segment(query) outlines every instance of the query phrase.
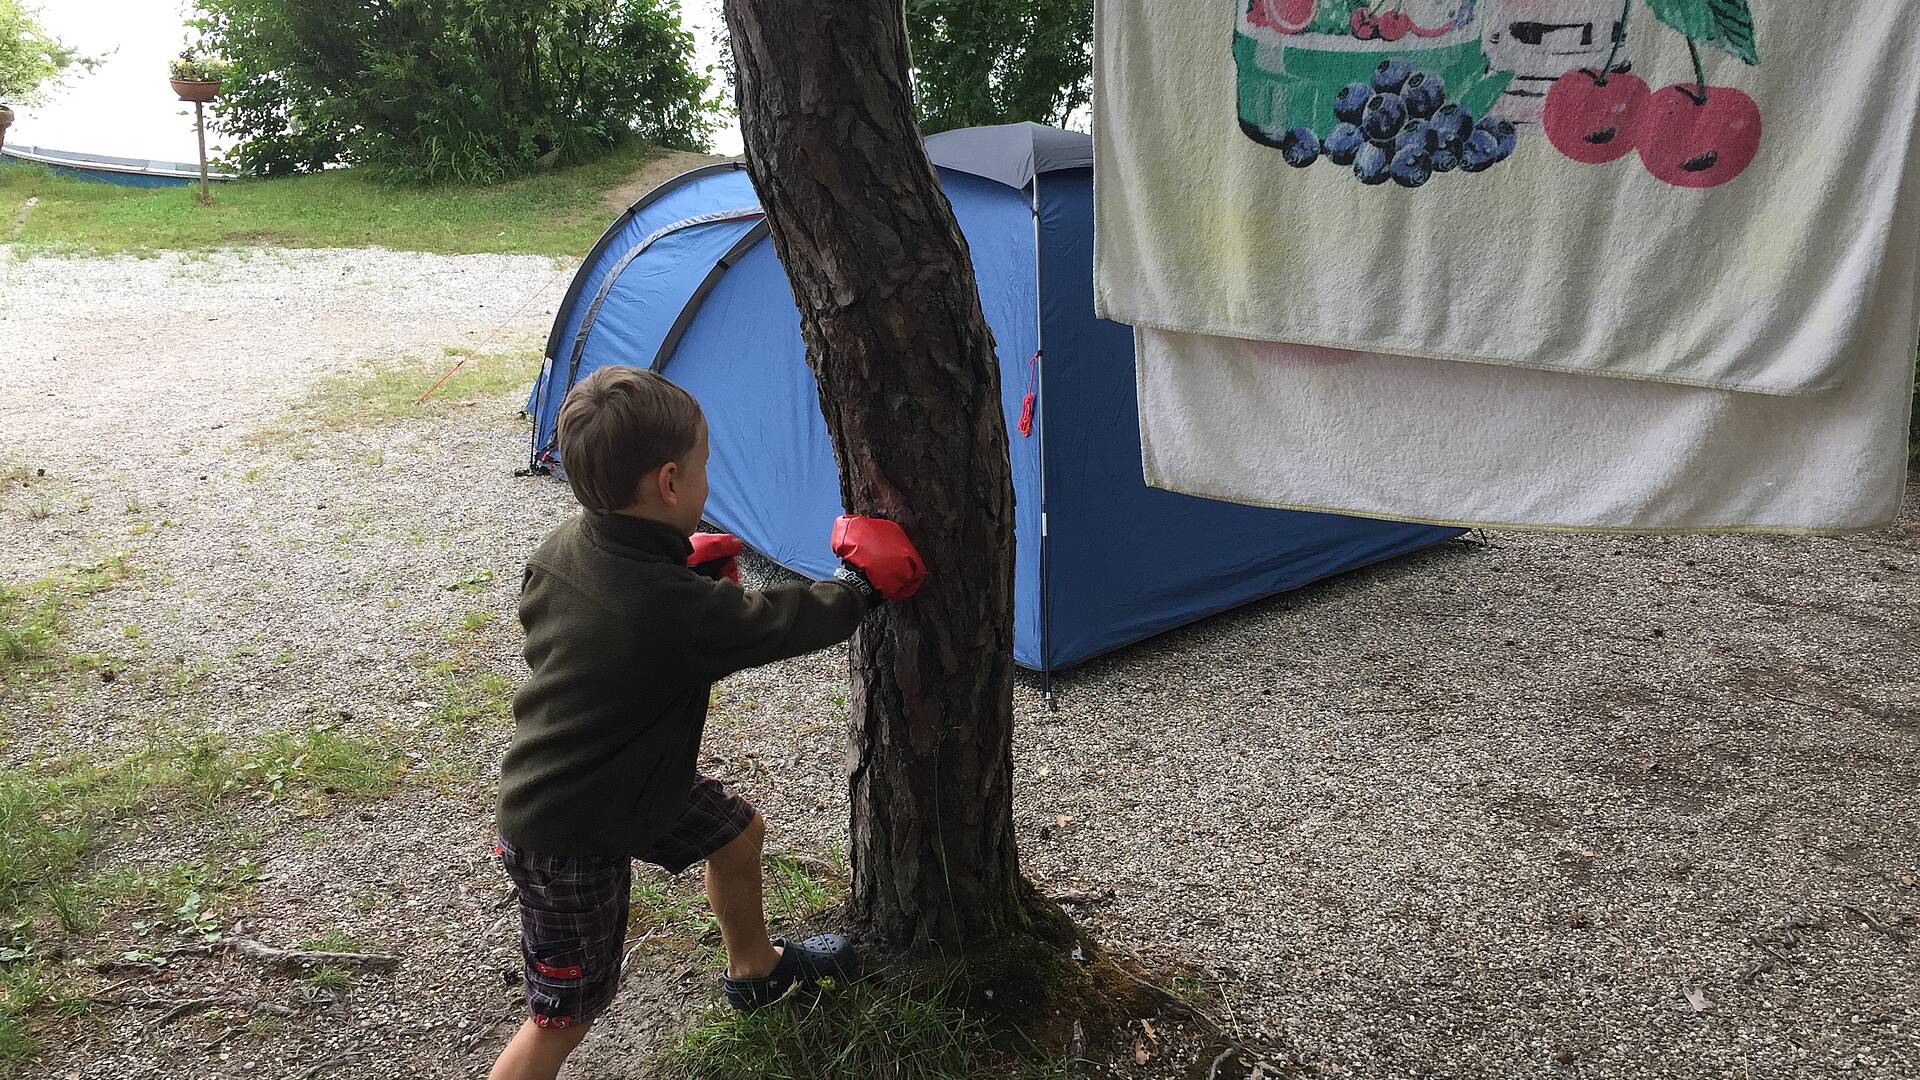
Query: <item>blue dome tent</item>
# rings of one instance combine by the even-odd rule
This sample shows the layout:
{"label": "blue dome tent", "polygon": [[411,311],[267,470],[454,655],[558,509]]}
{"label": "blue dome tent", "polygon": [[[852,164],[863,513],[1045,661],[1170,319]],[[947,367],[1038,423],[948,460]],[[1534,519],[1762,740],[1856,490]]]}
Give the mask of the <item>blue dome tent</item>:
{"label": "blue dome tent", "polygon": [[[925,142],[972,253],[983,306],[1000,357],[1016,508],[1016,662],[1033,670],[1052,671],[1240,604],[1430,545],[1460,533],[1455,530],[1212,502],[1148,488],[1142,479],[1131,328],[1094,317],[1092,291],[1092,150],[1090,137],[1031,123],[948,131]],[[762,209],[742,164],[724,163],[695,169],[655,188],[620,217],[586,257],[556,315],[542,372],[529,400],[534,469],[560,468],[554,438],[558,408],[569,387],[604,365],[622,364],[659,370],[698,398],[710,421],[710,520],[790,570],[824,578],[837,564],[827,545],[830,523],[841,510],[838,477],[789,285],[769,239]]]}

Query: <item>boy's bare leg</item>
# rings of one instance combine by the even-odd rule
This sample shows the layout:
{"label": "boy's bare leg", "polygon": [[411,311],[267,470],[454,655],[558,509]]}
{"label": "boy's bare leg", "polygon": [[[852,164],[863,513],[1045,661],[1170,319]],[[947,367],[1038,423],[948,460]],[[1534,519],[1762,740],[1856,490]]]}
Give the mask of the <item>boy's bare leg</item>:
{"label": "boy's bare leg", "polygon": [[567,1057],[585,1036],[591,1024],[564,1028],[541,1028],[529,1018],[520,1028],[504,1048],[489,1073],[489,1080],[555,1080]]}
{"label": "boy's bare leg", "polygon": [[756,813],[748,827],[735,839],[706,859],[705,877],[708,900],[718,922],[728,956],[728,976],[735,979],[761,978],[772,972],[783,950],[773,945],[767,933],[763,904],[762,852],[765,828],[764,820]]}

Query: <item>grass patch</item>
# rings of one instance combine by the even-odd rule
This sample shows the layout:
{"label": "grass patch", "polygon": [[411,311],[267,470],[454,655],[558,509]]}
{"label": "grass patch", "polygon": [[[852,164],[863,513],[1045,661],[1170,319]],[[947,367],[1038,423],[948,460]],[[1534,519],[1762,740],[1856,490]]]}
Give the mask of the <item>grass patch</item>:
{"label": "grass patch", "polygon": [[315,966],[305,977],[307,982],[319,990],[336,991],[344,989],[351,985],[353,976],[345,967],[337,964],[325,963]]}
{"label": "grass patch", "polygon": [[458,360],[406,363],[370,361],[357,370],[319,380],[302,409],[325,427],[336,430],[385,425],[397,420],[444,411],[452,404],[525,392],[541,369],[539,352],[494,352],[466,357],[459,370],[423,403],[419,397]]}
{"label": "grass patch", "polygon": [[221,793],[251,789],[272,802],[295,788],[367,798],[386,794],[397,785],[402,769],[396,756],[362,741],[323,729],[296,735],[276,732],[254,753],[233,758],[238,764]]}
{"label": "grass patch", "polygon": [[459,370],[422,403],[418,400],[456,361],[403,364],[369,363],[356,372],[325,377],[316,385],[306,406],[325,427],[335,429],[383,425],[397,419],[437,413],[459,402],[523,393],[540,371],[541,356],[533,351],[487,353],[467,357]]}
{"label": "grass patch", "polygon": [[480,673],[452,676],[443,688],[442,698],[433,715],[435,722],[444,730],[452,732],[471,732],[477,728],[502,730],[512,725],[513,681],[495,672],[484,671]]}
{"label": "grass patch", "polygon": [[194,188],[138,189],[61,177],[39,167],[16,164],[0,167],[0,221],[9,221],[30,196],[39,200],[17,239],[22,249],[55,253],[139,253],[155,249],[198,251],[238,245],[272,244],[290,247],[380,247],[451,254],[491,252],[562,256],[582,255],[611,219],[603,201],[606,194],[661,151],[633,141],[597,161],[490,187],[388,185],[349,168],[290,178],[229,181],[216,187],[213,206],[198,205]]}
{"label": "grass patch", "polygon": [[484,568],[474,567],[469,569],[459,577],[442,583],[442,587],[448,591],[465,592],[478,591],[487,587],[494,579],[493,572]]}
{"label": "grass patch", "polygon": [[244,1033],[255,1039],[267,1039],[283,1034],[292,1028],[288,1021],[263,1013],[256,1013],[245,1022]]}
{"label": "grass patch", "polygon": [[210,858],[158,867],[109,868],[87,880],[57,887],[87,905],[83,922],[75,923],[59,912],[63,926],[70,930],[84,929],[96,922],[104,911],[129,915],[128,928],[143,939],[182,937],[206,939],[220,934],[214,902],[242,891],[259,879],[259,866],[250,859]]}
{"label": "grass patch", "polygon": [[[0,968],[0,1067],[17,1065],[32,1057],[38,1049],[28,1025],[28,1016],[31,1011],[68,1003],[36,965],[14,962]],[[71,1007],[59,1011],[71,1012]]]}
{"label": "grass patch", "polygon": [[539,373],[543,357],[535,350],[470,354],[455,373],[423,402],[419,400],[458,360],[365,361],[355,370],[325,376],[317,382],[304,401],[294,407],[285,424],[263,428],[245,437],[245,442],[257,446],[303,445],[314,433],[382,426],[403,419],[441,416],[468,404],[511,396],[522,397]]}
{"label": "grass patch", "polygon": [[[10,923],[73,903],[59,891],[70,886],[84,860],[113,823],[159,806],[206,812],[228,799],[247,797],[275,802],[297,791],[373,796],[390,791],[400,775],[399,763],[387,752],[326,730],[294,734],[279,733],[246,748],[230,748],[223,738],[203,734],[190,739],[156,738],[141,750],[109,762],[0,769],[0,919]],[[95,879],[90,891],[96,899],[127,899],[150,895],[158,882],[143,882],[137,873],[131,880],[110,875]]]}
{"label": "grass patch", "polygon": [[764,895],[765,911],[768,919],[775,922],[805,918],[835,905],[844,898],[844,886],[813,875],[799,862],[783,856],[775,856],[766,860]]}
{"label": "grass patch", "polygon": [[128,575],[124,552],[86,567],[61,571],[23,584],[0,584],[0,688],[18,679],[59,668],[65,653],[62,641],[71,613],[88,599],[112,587]]}
{"label": "grass patch", "polygon": [[[327,730],[296,734],[280,733],[241,748],[206,733],[190,738],[153,737],[143,749],[105,763],[35,763],[0,770],[0,976],[0,1065],[33,1054],[28,1012],[60,1004],[53,990],[27,992],[54,977],[42,962],[41,938],[56,925],[67,933],[92,927],[107,913],[125,917],[127,929],[154,946],[167,939],[214,940],[221,935],[218,901],[257,881],[258,871],[252,860],[215,858],[163,867],[115,867],[89,876],[82,871],[91,856],[120,823],[165,809],[206,814],[237,798],[277,801],[302,793],[317,797],[326,792],[370,797],[391,790],[402,772],[399,762],[387,752]],[[149,956],[145,944],[126,953],[132,960]]]}
{"label": "grass patch", "polygon": [[441,793],[471,798],[483,804],[491,799],[494,774],[490,763],[471,749],[477,741],[483,743],[512,729],[512,701],[515,687],[509,678],[490,671],[448,672],[440,690],[440,700],[428,717],[431,728],[437,737],[424,751],[420,778]]}
{"label": "grass patch", "polygon": [[660,943],[661,948],[691,951],[709,931],[717,930],[717,923],[708,907],[704,891],[691,883],[699,881],[698,877],[687,875],[683,886],[681,878],[635,880],[630,893],[628,932]]}
{"label": "grass patch", "polygon": [[352,953],[365,953],[374,951],[369,944],[334,930],[315,938],[306,939],[300,943],[299,948],[308,951]]}
{"label": "grass patch", "polygon": [[[631,888],[628,930],[630,943],[643,940],[656,953],[691,955],[716,971],[725,967],[726,955],[718,937],[718,925],[709,908],[699,875],[682,875],[671,878],[640,878]],[[845,900],[844,884],[812,874],[803,863],[780,855],[767,858],[764,870],[765,915],[777,933],[782,924],[804,919]]]}
{"label": "grass patch", "polygon": [[743,1015],[717,1004],[645,1074],[656,1080],[869,1080],[973,1080],[984,1077],[1018,1078],[1066,1077],[1068,1062],[1039,1051],[1023,1039],[995,1034],[985,1020],[967,1009],[957,974],[937,971],[891,986],[868,980],[842,986],[826,985],[815,995]]}
{"label": "grass patch", "polygon": [[[422,778],[440,792],[485,803],[491,800],[495,777],[490,749],[500,743],[513,728],[513,698],[517,688],[516,680],[496,669],[491,660],[497,640],[491,632],[498,622],[491,610],[473,609],[461,616],[455,626],[445,632],[444,645],[421,650],[412,661],[429,679],[437,699],[425,718],[432,741],[423,747]],[[471,592],[486,588],[495,576],[485,568],[473,567],[440,586],[454,592]]]}

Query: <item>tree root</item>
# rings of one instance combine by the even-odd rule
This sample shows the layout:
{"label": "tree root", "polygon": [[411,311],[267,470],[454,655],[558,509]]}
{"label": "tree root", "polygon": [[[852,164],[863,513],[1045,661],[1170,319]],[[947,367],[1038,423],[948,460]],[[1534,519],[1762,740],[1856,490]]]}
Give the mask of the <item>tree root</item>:
{"label": "tree root", "polygon": [[224,943],[226,949],[284,968],[308,968],[323,964],[332,964],[363,967],[378,971],[392,971],[398,967],[402,958],[396,955],[322,951],[284,950],[247,939],[231,938]]}

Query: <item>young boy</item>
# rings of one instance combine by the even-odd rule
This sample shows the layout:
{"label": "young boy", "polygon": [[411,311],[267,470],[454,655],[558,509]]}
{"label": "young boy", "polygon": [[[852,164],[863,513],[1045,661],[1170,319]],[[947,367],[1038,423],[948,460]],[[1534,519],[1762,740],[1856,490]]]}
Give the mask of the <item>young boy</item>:
{"label": "young boy", "polygon": [[585,510],[546,538],[525,570],[519,612],[530,676],[515,698],[516,735],[503,760],[497,812],[500,858],[518,889],[526,994],[532,1016],[507,1044],[492,1069],[491,1080],[551,1080],[616,992],[627,920],[632,857],[677,873],[704,859],[707,892],[728,956],[722,992],[737,1008],[750,1009],[778,999],[794,982],[852,973],[853,951],[837,934],[790,942],[769,939],[763,913],[761,863],[764,822],[752,806],[721,783],[694,771],[712,683],[735,671],[824,648],[849,638],[872,605],[913,595],[925,574],[918,555],[897,525],[880,519],[842,517],[832,532],[833,551],[845,561],[833,580],[748,592],[737,584],[739,541],[723,534],[695,534],[707,498],[707,430],[699,405],[685,391],[650,371],[611,366],[572,389],[559,412],[558,440],[568,482]]}

